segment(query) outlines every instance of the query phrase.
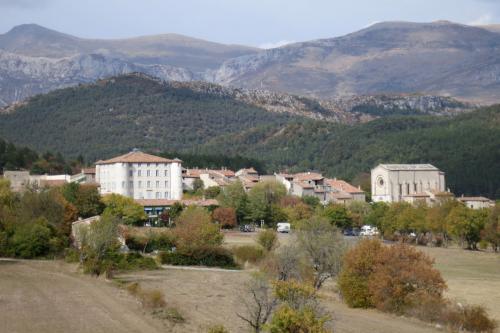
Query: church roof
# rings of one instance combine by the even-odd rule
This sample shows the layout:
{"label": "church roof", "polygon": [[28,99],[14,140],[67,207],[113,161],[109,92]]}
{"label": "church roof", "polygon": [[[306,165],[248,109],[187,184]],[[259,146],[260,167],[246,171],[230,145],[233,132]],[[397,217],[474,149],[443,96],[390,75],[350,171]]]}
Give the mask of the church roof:
{"label": "church roof", "polygon": [[388,170],[393,171],[439,171],[439,169],[434,166],[430,164],[380,164],[379,166]]}

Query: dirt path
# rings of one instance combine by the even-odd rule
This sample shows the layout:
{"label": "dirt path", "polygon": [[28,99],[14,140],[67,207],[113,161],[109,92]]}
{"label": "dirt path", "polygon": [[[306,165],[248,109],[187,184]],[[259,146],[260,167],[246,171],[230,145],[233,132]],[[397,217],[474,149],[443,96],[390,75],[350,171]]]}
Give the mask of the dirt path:
{"label": "dirt path", "polygon": [[0,332],[16,333],[32,332],[43,333],[51,333],[124,332],[156,332],[165,331],[161,323],[142,313],[139,304],[125,292],[105,281],[81,275],[74,272],[74,266],[60,262],[44,261],[0,261]]}

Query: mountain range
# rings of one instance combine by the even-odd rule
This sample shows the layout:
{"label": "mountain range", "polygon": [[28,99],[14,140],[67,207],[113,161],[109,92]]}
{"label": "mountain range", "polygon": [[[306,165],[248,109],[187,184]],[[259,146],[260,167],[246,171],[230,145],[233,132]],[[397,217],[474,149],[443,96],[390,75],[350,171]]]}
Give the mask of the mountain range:
{"label": "mountain range", "polygon": [[165,80],[186,81],[205,81],[230,87],[265,90],[325,99],[333,99],[359,95],[389,95],[412,94],[449,96],[478,103],[493,103],[499,101],[498,92],[500,88],[500,29],[496,26],[475,27],[441,21],[429,23],[387,22],[377,24],[346,36],[302,42],[267,50],[238,45],[225,45],[179,35],[170,34],[114,40],[85,39],[65,34],[32,24],[18,26],[0,36],[0,106],[18,102],[34,95],[107,77],[133,72],[141,72]]}

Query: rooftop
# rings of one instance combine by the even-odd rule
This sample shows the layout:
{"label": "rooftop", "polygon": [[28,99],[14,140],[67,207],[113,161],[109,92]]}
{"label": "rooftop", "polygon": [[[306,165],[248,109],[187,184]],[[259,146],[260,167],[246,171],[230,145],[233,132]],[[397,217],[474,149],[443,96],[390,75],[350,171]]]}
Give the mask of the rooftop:
{"label": "rooftop", "polygon": [[458,200],[463,202],[470,201],[475,201],[488,202],[493,201],[485,197],[481,197],[481,196],[479,197],[459,197],[457,198]]}
{"label": "rooftop", "polygon": [[354,186],[343,180],[333,179],[327,179],[326,182],[329,185],[333,188],[342,191],[349,193],[364,193],[364,191]]}
{"label": "rooftop", "polygon": [[180,200],[158,199],[136,199],[135,201],[139,204],[144,207],[158,207],[171,206],[175,204],[175,203],[179,203],[186,206],[191,206],[191,205],[207,207],[208,206],[217,206],[219,205],[218,201],[214,199],[200,200]]}
{"label": "rooftop", "polygon": [[133,151],[123,155],[109,159],[109,160],[100,161],[96,162],[96,165],[110,164],[119,163],[167,163],[180,162],[180,160],[176,159],[173,160],[153,155],[144,153],[137,150],[133,150]]}
{"label": "rooftop", "polygon": [[439,171],[439,169],[434,166],[430,164],[380,164],[379,166],[391,171]]}

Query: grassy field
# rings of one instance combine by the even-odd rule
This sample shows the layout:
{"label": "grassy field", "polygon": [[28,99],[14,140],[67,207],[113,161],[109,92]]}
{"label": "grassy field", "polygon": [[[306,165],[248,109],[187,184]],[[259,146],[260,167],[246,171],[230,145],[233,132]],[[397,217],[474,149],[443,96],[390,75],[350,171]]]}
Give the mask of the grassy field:
{"label": "grassy field", "polygon": [[[175,324],[153,317],[141,308],[136,299],[114,283],[85,276],[78,272],[76,266],[57,261],[0,261],[0,319],[2,332],[39,332],[44,333],[73,332],[205,332],[212,324],[223,324],[232,332],[247,332],[246,324],[235,314],[245,312],[242,300],[246,296],[243,285],[249,277],[250,271],[222,271],[199,269],[166,269],[123,274],[116,277],[123,282],[139,282],[143,288],[163,290],[168,306],[176,308],[187,321],[181,324]],[[500,320],[500,256],[492,253],[472,252],[456,249],[420,248],[436,260],[436,267],[441,271],[449,286],[448,296],[459,301],[485,305],[493,316]],[[321,293],[322,302],[333,317],[332,325],[336,333],[369,332],[373,333],[420,332],[441,332],[435,328],[416,320],[389,315],[373,310],[348,309],[338,298],[335,292],[335,284],[331,282],[325,285]],[[226,233],[226,246],[254,243],[256,234]],[[292,239],[289,235],[280,235],[280,243],[285,244]]]}

